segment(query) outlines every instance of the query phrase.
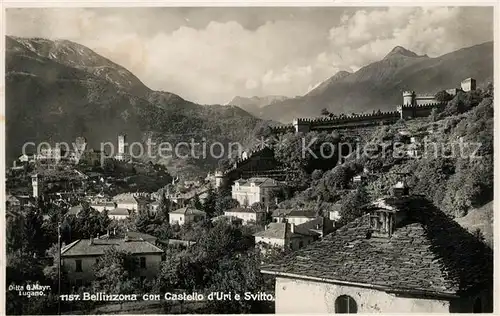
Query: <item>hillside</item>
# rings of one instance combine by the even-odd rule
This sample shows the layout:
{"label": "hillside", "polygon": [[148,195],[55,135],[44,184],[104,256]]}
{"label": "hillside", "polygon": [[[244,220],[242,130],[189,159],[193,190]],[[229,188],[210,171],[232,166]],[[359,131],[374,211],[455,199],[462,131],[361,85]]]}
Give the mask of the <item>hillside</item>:
{"label": "hillside", "polygon": [[284,101],[289,98],[285,96],[271,95],[269,96],[260,97],[256,96],[250,97],[245,97],[237,96],[227,103],[227,105],[232,105],[237,106],[254,115],[259,116],[262,114],[261,108],[275,103]]}
{"label": "hillside", "polygon": [[335,113],[351,113],[370,112],[374,110],[394,110],[397,105],[401,103],[401,92],[405,90],[413,90],[419,93],[434,93],[447,88],[459,87],[462,80],[469,77],[473,77],[477,80],[477,84],[481,86],[493,80],[493,41],[466,48],[435,58],[420,56],[399,46],[395,48],[382,60],[368,65],[353,73],[342,72],[328,79],[304,96],[275,103],[263,108],[261,117],[289,123],[294,117],[312,117],[319,116],[322,108],[326,108]]}
{"label": "hillside", "polygon": [[[255,126],[259,120],[240,108],[232,106],[204,106],[187,101],[176,95],[168,92],[151,90],[129,71],[81,45],[68,41],[54,41],[43,39],[26,39],[6,37],[6,155],[8,164],[20,154],[22,146],[25,142],[72,142],[78,136],[85,136],[92,147],[100,148],[100,143],[110,141],[116,144],[117,134],[126,133],[129,142],[144,141],[148,135],[153,137],[153,141],[163,140],[172,142],[174,147],[180,141],[190,142],[191,137],[200,140],[204,137],[209,141],[242,141]],[[175,161],[161,161],[165,163],[174,164],[180,168],[187,166],[185,158]],[[201,161],[188,161],[205,169],[206,164],[214,164],[214,161]]]}
{"label": "hillside", "polygon": [[480,207],[470,210],[466,216],[456,219],[457,222],[463,227],[473,233],[479,229],[483,235],[487,244],[493,247],[493,205],[493,201],[492,201]]}

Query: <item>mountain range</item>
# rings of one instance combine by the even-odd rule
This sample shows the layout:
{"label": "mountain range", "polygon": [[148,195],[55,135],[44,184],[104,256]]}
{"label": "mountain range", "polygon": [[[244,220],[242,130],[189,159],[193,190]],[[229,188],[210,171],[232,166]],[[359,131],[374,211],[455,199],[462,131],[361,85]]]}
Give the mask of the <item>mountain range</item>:
{"label": "mountain range", "polygon": [[402,91],[411,90],[417,93],[432,94],[444,89],[460,87],[461,80],[471,77],[476,79],[479,87],[493,81],[493,41],[455,51],[432,59],[426,55],[421,56],[400,46],[396,47],[381,60],[370,64],[353,73],[343,71],[339,72],[320,84],[303,96],[278,101],[260,108],[259,117],[286,123],[297,117],[320,117],[321,109],[325,108],[334,113],[354,113],[371,112],[375,110],[394,110],[402,101]]}
{"label": "mountain range", "polygon": [[[174,146],[181,141],[188,142],[193,138],[200,142],[204,137],[207,142],[216,141],[223,143],[231,141],[243,141],[260,120],[238,107],[217,105],[205,106],[188,101],[179,96],[169,92],[151,90],[129,71],[82,45],[66,40],[51,40],[39,38],[23,38],[6,36],[6,156],[8,164],[20,154],[24,143],[29,142],[73,142],[76,137],[85,136],[90,147],[99,148],[101,143],[110,141],[116,145],[118,134],[125,133],[129,143],[138,141],[143,142],[150,137],[154,142],[167,141]],[[191,167],[195,164],[204,164],[208,161],[194,161],[187,159],[170,159],[161,162],[176,168]]]}
{"label": "mountain range", "polygon": [[237,106],[252,114],[256,116],[262,116],[261,108],[279,102],[285,101],[290,98],[284,96],[274,95],[265,96],[261,97],[257,96],[250,97],[246,97],[236,96],[225,105],[232,105]]}

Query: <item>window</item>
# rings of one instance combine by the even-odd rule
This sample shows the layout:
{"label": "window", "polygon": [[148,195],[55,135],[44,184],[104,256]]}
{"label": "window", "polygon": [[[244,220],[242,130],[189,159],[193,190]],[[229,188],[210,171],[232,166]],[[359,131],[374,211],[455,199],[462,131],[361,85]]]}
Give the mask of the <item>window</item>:
{"label": "window", "polygon": [[145,269],[146,267],[146,258],[144,257],[140,257],[140,268]]}
{"label": "window", "polygon": [[76,266],[75,272],[82,272],[82,260],[75,260]]}
{"label": "window", "polygon": [[95,264],[98,264],[99,260],[99,258],[96,258],[95,260]]}
{"label": "window", "polygon": [[351,296],[345,295],[341,295],[336,299],[335,304],[335,313],[357,313],[357,305],[355,301]]}

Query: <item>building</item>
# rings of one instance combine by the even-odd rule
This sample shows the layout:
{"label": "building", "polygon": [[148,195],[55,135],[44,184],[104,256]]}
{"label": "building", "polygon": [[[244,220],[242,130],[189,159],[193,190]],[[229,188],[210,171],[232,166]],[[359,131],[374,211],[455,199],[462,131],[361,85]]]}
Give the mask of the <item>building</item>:
{"label": "building", "polygon": [[108,210],[108,212],[116,208],[118,206],[112,201],[98,201],[91,203],[90,206],[95,209],[99,212],[103,212],[104,210]]}
{"label": "building", "polygon": [[6,206],[9,207],[20,207],[21,205],[21,200],[15,196],[13,195],[7,194],[6,199]]}
{"label": "building", "polygon": [[278,187],[278,183],[274,179],[262,177],[253,177],[246,180],[241,179],[236,181],[232,186],[232,198],[237,200],[241,206],[249,206],[257,202],[267,202],[268,197],[268,193],[273,189]]}
{"label": "building", "polygon": [[237,207],[223,212],[225,216],[234,217],[238,218],[242,220],[242,224],[250,224],[248,223],[262,224],[265,222],[266,214],[265,210],[250,207],[246,208],[241,207]]}
{"label": "building", "polygon": [[237,225],[241,225],[243,224],[243,220],[240,218],[235,216],[225,215],[221,215],[214,217],[210,220],[214,223],[220,222],[224,222],[230,224]]}
{"label": "building", "polygon": [[138,259],[139,266],[137,270],[138,276],[142,278],[154,278],[159,272],[162,256],[164,252],[153,244],[140,238],[132,238],[128,237],[122,238],[107,238],[104,236],[101,238],[76,240],[76,241],[62,248],[61,253],[62,268],[66,272],[71,283],[78,285],[88,283],[94,279],[95,270],[95,266],[99,258],[104,255],[105,251],[113,247],[120,251],[128,252]]}
{"label": "building", "polygon": [[466,78],[468,79],[464,79],[461,83],[461,87],[464,92],[469,92],[467,91],[475,90],[476,88],[476,80],[472,78]]}
{"label": "building", "polygon": [[296,250],[308,245],[319,238],[319,234],[291,223],[271,223],[266,226],[265,230],[258,232],[254,234],[255,240],[255,244],[260,247],[263,252],[268,248],[275,248]]}
{"label": "building", "polygon": [[129,210],[125,208],[116,207],[108,212],[108,217],[112,219],[119,220],[127,219],[130,215],[130,210]]}
{"label": "building", "polygon": [[37,174],[33,174],[35,175],[32,175],[32,196],[35,198],[39,197],[42,193],[43,191],[43,182],[42,175]]}
{"label": "building", "polygon": [[169,213],[169,222],[171,225],[175,224],[182,225],[195,222],[204,220],[206,217],[206,213],[202,211],[196,209],[190,206],[188,206],[176,210]]}
{"label": "building", "polygon": [[126,193],[125,194],[121,194],[114,197],[113,196],[113,200],[118,208],[123,208],[139,212],[148,210],[148,203],[147,199],[140,196],[135,196],[134,194]]}
{"label": "building", "polygon": [[296,226],[300,229],[306,229],[310,231],[315,232],[319,235],[320,238],[322,238],[335,230],[335,222],[331,220],[328,218],[322,216],[318,216],[314,219],[298,225]]}
{"label": "building", "polygon": [[388,197],[374,202],[364,207],[366,214],[349,223],[321,240],[278,261],[261,267],[261,273],[275,276],[275,303],[276,313],[407,313],[492,312],[493,296],[493,253],[491,249],[461,227],[424,198],[419,196],[402,195],[398,197]]}
{"label": "building", "polygon": [[317,213],[315,210],[305,209],[275,209],[272,214],[273,222],[279,222],[277,223],[285,222],[292,223],[298,225],[305,223],[314,219],[317,217]]}

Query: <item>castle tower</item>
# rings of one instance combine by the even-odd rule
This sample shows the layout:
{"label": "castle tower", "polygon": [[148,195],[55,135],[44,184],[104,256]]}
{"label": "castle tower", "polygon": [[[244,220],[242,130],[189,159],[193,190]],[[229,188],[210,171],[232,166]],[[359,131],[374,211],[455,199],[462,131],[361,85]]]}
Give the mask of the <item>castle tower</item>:
{"label": "castle tower", "polygon": [[217,188],[221,187],[223,183],[224,177],[223,173],[221,171],[217,170],[214,175],[215,177],[215,188]]}
{"label": "castle tower", "polygon": [[33,174],[35,175],[32,175],[32,187],[33,191],[32,193],[33,197],[37,198],[38,197],[41,195],[43,188],[43,184],[41,175],[37,174]]}
{"label": "castle tower", "polygon": [[468,79],[464,79],[461,83],[461,87],[464,92],[469,92],[467,91],[475,90],[476,88],[476,80],[472,78],[466,78]]}
{"label": "castle tower", "polygon": [[82,152],[84,151],[86,147],[87,141],[85,137],[77,137],[75,141],[76,149],[79,151],[77,152]]}
{"label": "castle tower", "polygon": [[403,105],[409,105],[407,106],[414,105],[415,101],[415,92],[413,91],[403,91]]}
{"label": "castle tower", "polygon": [[121,133],[118,137],[118,153],[121,157],[125,153],[126,139],[126,135],[122,134]]}

